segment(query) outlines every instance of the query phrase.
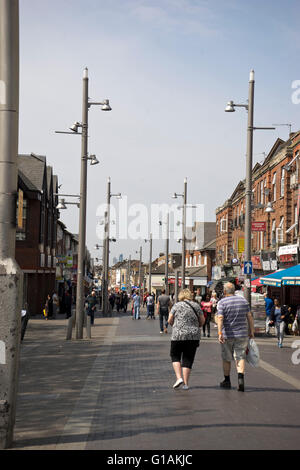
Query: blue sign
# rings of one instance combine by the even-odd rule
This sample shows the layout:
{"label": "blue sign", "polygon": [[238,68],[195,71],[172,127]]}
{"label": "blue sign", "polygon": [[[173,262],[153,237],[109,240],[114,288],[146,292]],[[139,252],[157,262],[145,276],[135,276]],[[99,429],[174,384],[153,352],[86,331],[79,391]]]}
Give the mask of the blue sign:
{"label": "blue sign", "polygon": [[244,264],[244,274],[252,274],[253,270],[253,266],[252,261],[245,261]]}

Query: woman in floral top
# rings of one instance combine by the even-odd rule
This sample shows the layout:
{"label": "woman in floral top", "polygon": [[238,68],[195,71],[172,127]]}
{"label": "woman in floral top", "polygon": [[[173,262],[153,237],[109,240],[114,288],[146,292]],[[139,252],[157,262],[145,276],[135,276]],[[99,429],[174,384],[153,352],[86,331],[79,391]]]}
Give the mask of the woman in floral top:
{"label": "woman in floral top", "polygon": [[189,389],[188,384],[189,378],[196,352],[197,347],[199,347],[200,337],[200,329],[205,321],[204,316],[200,307],[196,302],[192,301],[193,297],[190,289],[184,289],[179,294],[179,301],[172,308],[169,315],[168,323],[173,327],[172,332],[170,354],[172,361],[174,371],[177,379],[172,388],[176,389],[182,385],[185,390]]}

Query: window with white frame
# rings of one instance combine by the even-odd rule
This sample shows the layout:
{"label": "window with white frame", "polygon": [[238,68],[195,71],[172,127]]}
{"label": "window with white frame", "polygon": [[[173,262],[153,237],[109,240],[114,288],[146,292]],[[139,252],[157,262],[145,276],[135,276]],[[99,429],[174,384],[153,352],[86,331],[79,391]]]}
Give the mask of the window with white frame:
{"label": "window with white frame", "polygon": [[280,196],[283,197],[284,195],[285,176],[285,170],[282,166],[281,170],[281,174],[280,191]]}
{"label": "window with white frame", "polygon": [[273,175],[272,185],[272,189],[273,201],[276,201],[276,171]]}
{"label": "window with white frame", "polygon": [[260,203],[264,204],[264,182],[263,179],[260,183]]}
{"label": "window with white frame", "polygon": [[296,224],[295,227],[294,232],[296,238],[298,234],[298,209],[297,205],[295,205],[294,210],[294,223]]}
{"label": "window with white frame", "polygon": [[227,232],[227,217],[226,219],[225,217],[221,219],[220,224],[220,229],[221,233],[226,232]]}
{"label": "window with white frame", "polygon": [[271,244],[274,245],[276,244],[276,223],[275,218],[272,223],[271,230]]}

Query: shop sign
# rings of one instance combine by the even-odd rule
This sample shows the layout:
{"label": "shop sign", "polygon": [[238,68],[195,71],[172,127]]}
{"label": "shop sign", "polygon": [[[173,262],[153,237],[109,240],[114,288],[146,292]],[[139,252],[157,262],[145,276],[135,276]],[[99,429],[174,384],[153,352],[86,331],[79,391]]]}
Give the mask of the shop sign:
{"label": "shop sign", "polygon": [[243,253],[245,251],[244,248],[244,238],[239,238],[238,241],[238,253]]}
{"label": "shop sign", "polygon": [[252,222],[251,229],[253,231],[266,231],[266,222]]}
{"label": "shop sign", "polygon": [[271,263],[271,269],[272,271],[276,271],[278,269],[278,265],[277,260],[271,260],[270,265]]}
{"label": "shop sign", "polygon": [[260,256],[252,256],[251,259],[253,266],[254,269],[262,269]]}
{"label": "shop sign", "polygon": [[278,253],[280,257],[284,255],[286,255],[297,254],[298,248],[298,246],[296,245],[286,245],[288,246],[283,246],[279,247],[279,249]]}
{"label": "shop sign", "polygon": [[23,191],[20,189],[19,188],[18,195],[18,205],[17,222],[18,228],[21,229],[23,228]]}
{"label": "shop sign", "polygon": [[270,271],[271,269],[270,261],[269,260],[267,261],[263,261],[262,263],[264,272],[265,271]]}

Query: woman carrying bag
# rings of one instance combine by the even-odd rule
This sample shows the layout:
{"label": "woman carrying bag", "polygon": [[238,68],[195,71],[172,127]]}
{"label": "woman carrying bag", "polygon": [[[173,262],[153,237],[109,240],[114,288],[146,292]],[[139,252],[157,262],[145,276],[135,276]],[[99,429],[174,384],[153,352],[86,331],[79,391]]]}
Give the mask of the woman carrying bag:
{"label": "woman carrying bag", "polygon": [[200,307],[196,302],[192,301],[193,295],[189,289],[184,289],[179,294],[179,301],[172,308],[169,315],[168,322],[172,327],[171,345],[170,352],[174,371],[177,379],[173,386],[174,390],[183,385],[184,391],[189,389],[188,383],[197,348],[199,347],[200,341],[200,330],[206,320]]}
{"label": "woman carrying bag", "polygon": [[278,342],[278,347],[281,348],[283,347],[283,342],[285,327],[285,321],[289,314],[288,309],[286,306],[281,306],[279,300],[275,298],[274,303],[274,304],[271,310],[270,317],[270,324],[275,326],[277,334]]}

